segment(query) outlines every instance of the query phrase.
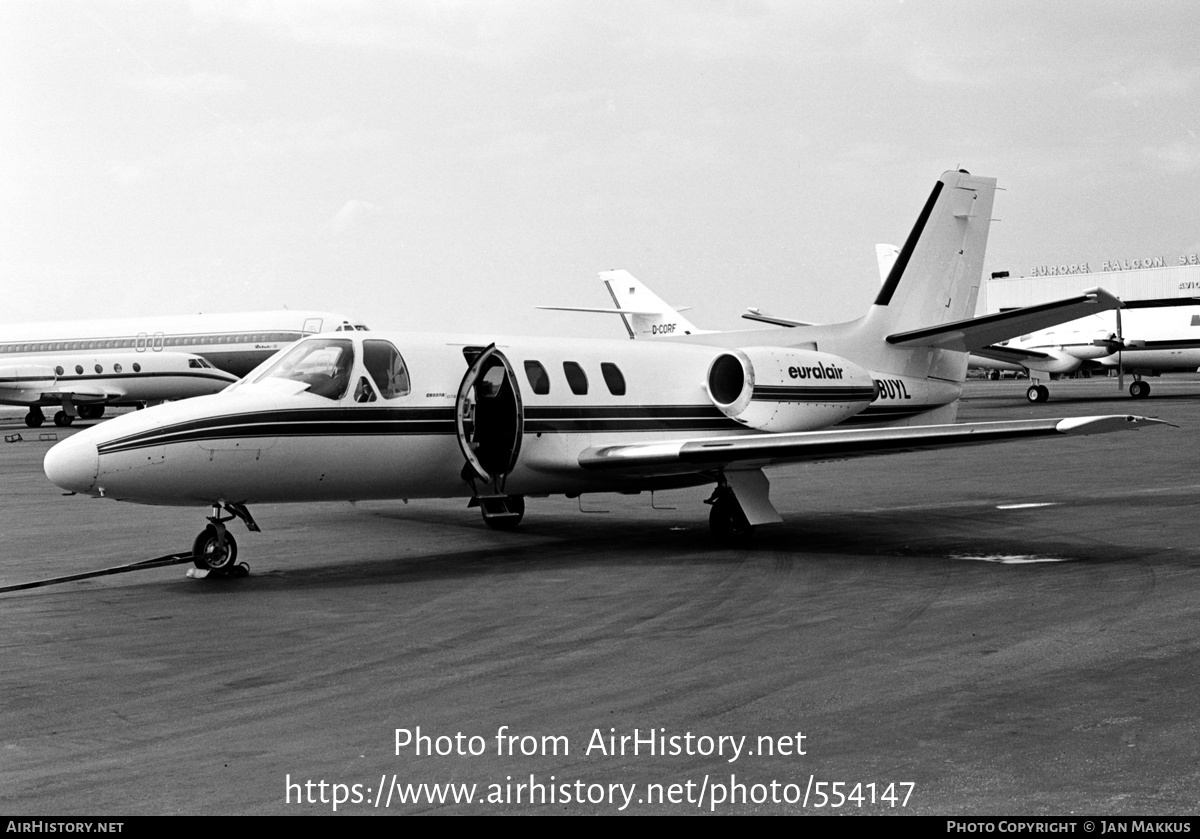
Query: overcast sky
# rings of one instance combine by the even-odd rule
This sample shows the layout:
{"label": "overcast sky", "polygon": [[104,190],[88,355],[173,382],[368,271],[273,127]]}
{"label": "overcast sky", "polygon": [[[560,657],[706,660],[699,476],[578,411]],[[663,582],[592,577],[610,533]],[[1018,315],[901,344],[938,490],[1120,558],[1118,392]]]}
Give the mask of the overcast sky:
{"label": "overcast sky", "polygon": [[620,324],[604,317],[533,311],[532,303],[610,304],[596,272],[627,268],[704,327],[736,328],[745,305],[819,322],[850,319],[866,308],[878,286],[874,243],[903,241],[938,174],[959,167],[1000,181],[986,269],[1024,274],[1037,265],[1200,252],[1200,5],[1192,2],[867,2],[596,0],[453,2],[33,2],[2,0],[0,21],[0,321],[278,308],[322,308],[359,316],[375,328],[621,336]]}

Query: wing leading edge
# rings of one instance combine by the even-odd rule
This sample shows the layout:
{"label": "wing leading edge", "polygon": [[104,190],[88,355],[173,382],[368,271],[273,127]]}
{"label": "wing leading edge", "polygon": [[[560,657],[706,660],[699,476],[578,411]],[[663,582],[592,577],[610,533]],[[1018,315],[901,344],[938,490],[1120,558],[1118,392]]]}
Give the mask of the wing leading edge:
{"label": "wing leading edge", "polygon": [[669,474],[716,468],[752,468],[776,463],[824,461],[1069,435],[1080,436],[1171,424],[1157,419],[1130,415],[1104,416],[954,424],[874,429],[833,430],[777,434],[760,434],[592,447],[580,453],[579,462],[584,469],[646,475]]}

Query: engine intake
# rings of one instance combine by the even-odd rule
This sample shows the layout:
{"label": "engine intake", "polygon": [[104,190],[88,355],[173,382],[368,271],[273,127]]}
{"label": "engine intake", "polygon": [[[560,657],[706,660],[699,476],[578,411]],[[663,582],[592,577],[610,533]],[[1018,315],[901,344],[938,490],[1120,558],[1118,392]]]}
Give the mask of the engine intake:
{"label": "engine intake", "polygon": [[711,362],[706,380],[709,397],[722,413],[740,423],[758,430],[780,433],[813,430],[836,424],[864,410],[877,397],[876,385],[867,371],[841,357],[815,351],[770,347],[752,347],[723,352]]}

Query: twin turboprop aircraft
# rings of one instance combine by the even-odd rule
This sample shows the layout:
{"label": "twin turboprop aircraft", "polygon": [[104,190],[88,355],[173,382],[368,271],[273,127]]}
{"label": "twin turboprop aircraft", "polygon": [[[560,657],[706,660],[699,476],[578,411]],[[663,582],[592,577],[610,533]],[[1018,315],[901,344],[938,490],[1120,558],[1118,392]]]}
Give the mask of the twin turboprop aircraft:
{"label": "twin turboprop aircraft", "polygon": [[49,480],[75,493],[145,504],[210,506],[209,525],[194,539],[193,554],[197,567],[227,573],[245,569],[226,523],[237,517],[257,531],[249,506],[268,502],[432,497],[469,499],[490,526],[507,530],[520,522],[527,497],[598,492],[632,492],[712,484],[710,527],[721,540],[745,539],[757,525],[782,521],[770,500],[765,466],[1129,429],[1157,421],[1119,416],[954,424],[970,344],[1010,337],[1109,307],[1115,300],[1096,294],[996,316],[971,319],[980,280],[996,181],[953,170],[941,176],[867,315],[847,324],[699,334],[653,341],[473,337],[356,332],[308,337],[274,357],[220,394],[147,409],[83,431],[52,447],[44,462]]}

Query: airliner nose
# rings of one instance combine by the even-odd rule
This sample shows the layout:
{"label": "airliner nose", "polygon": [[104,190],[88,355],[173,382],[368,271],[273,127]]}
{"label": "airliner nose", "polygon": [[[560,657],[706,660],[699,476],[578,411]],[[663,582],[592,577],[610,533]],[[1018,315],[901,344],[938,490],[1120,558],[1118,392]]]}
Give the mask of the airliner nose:
{"label": "airliner nose", "polygon": [[85,435],[79,434],[71,437],[53,446],[44,458],[44,470],[48,479],[59,487],[76,493],[87,493],[91,491],[96,482],[98,470],[98,449]]}

